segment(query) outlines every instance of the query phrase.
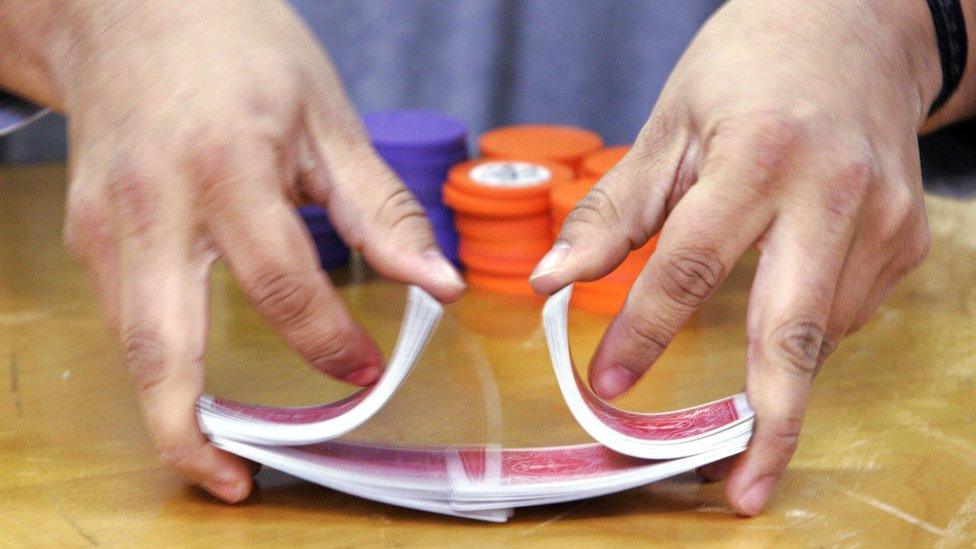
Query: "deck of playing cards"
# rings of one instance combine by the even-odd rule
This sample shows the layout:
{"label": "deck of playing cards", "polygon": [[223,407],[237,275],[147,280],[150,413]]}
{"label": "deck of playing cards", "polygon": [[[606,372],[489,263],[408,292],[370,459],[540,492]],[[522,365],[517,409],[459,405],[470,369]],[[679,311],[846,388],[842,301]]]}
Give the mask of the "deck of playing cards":
{"label": "deck of playing cards", "polygon": [[512,515],[513,508],[589,498],[625,490],[667,478],[744,451],[752,432],[753,414],[743,394],[674,412],[643,414],[620,410],[601,400],[578,377],[570,355],[568,337],[568,309],[571,286],[553,295],[544,306],[543,319],[550,355],[559,388],[576,421],[598,442],[589,444],[535,448],[502,448],[491,446],[413,448],[371,445],[335,440],[366,422],[388,401],[408,375],[441,317],[441,304],[418,288],[410,287],[402,329],[382,379],[374,385],[338,402],[319,406],[283,408],[250,405],[207,396],[198,403],[200,424],[217,447],[317,484],[357,496],[404,507],[481,520],[502,522]]}

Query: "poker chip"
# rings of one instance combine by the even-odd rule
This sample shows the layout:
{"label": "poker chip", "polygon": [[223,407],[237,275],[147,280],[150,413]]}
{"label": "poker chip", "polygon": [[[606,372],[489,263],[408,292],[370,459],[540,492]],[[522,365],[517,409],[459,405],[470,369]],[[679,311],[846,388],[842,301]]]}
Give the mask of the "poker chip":
{"label": "poker chip", "polygon": [[475,239],[465,239],[465,247],[470,251],[492,259],[522,261],[537,261],[553,246],[550,238],[524,238],[519,240],[519,246],[511,246],[509,242]]}
{"label": "poker chip", "polygon": [[422,110],[392,110],[372,113],[364,117],[363,122],[372,143],[377,152],[411,191],[425,209],[439,246],[446,257],[457,263],[457,236],[453,223],[451,211],[445,208],[443,190],[449,169],[467,159],[467,128],[464,122],[444,113]]}
{"label": "poker chip", "polygon": [[539,259],[503,259],[473,251],[468,243],[462,242],[459,246],[459,256],[461,261],[469,270],[484,274],[518,277],[528,277],[537,263]]}
{"label": "poker chip", "polygon": [[529,283],[527,276],[512,276],[496,275],[480,272],[476,270],[468,270],[465,274],[465,278],[469,287],[486,291],[498,293],[517,295],[538,297]]}
{"label": "poker chip", "polygon": [[348,263],[351,257],[351,252],[329,221],[324,209],[316,205],[310,205],[298,208],[299,213],[316,248],[320,264],[323,269],[330,270],[340,267]]}
{"label": "poker chip", "polygon": [[551,222],[549,214],[543,214],[513,218],[497,218],[467,215],[459,212],[455,217],[455,224],[458,232],[462,238],[478,239],[486,241],[496,241],[509,242],[515,240],[526,240],[547,239]]}
{"label": "poker chip", "polygon": [[531,161],[474,160],[460,164],[451,169],[448,176],[448,184],[461,192],[477,197],[509,201],[528,200],[536,198],[541,199],[545,197],[553,186],[573,180],[573,172],[565,166],[555,162],[541,160]]}
{"label": "poker chip", "polygon": [[575,283],[573,289],[573,294],[570,301],[572,307],[589,312],[605,315],[614,315],[621,310],[626,300],[630,287],[626,285],[612,285],[602,281],[586,283]]}
{"label": "poker chip", "polygon": [[562,163],[576,171],[583,157],[601,148],[603,143],[599,135],[584,129],[570,126],[554,125],[516,125],[496,129],[485,133],[479,141],[479,149],[486,158],[532,160],[546,159]]}
{"label": "poker chip", "polygon": [[323,248],[317,247],[318,255],[320,263],[323,269],[330,270],[344,266],[349,263],[351,256],[351,251],[346,246],[340,247]]}
{"label": "poker chip", "polygon": [[415,109],[397,109],[370,113],[363,117],[363,123],[375,148],[393,151],[444,150],[466,147],[467,129],[466,124],[460,119],[438,111]]}
{"label": "poker chip", "polygon": [[[553,186],[567,183],[572,180],[573,172],[559,163],[545,160],[509,160],[481,159],[460,164],[451,169],[444,190],[444,202],[456,212],[456,226],[460,235],[459,260],[474,276],[504,277],[484,283],[489,287],[504,287],[509,289],[503,293],[517,293],[530,289],[527,281],[536,264],[552,246],[549,193]],[[522,283],[512,284],[505,277],[521,278]]]}
{"label": "poker chip", "polygon": [[550,207],[550,201],[544,194],[536,198],[521,200],[498,200],[472,195],[459,190],[449,184],[443,188],[443,202],[457,212],[461,212],[476,216],[502,218],[511,218],[544,214],[548,214]]}
{"label": "poker chip", "polygon": [[621,160],[631,148],[629,145],[623,145],[604,148],[586,155],[582,160],[581,165],[581,175],[585,177],[601,177],[606,174],[609,170]]}

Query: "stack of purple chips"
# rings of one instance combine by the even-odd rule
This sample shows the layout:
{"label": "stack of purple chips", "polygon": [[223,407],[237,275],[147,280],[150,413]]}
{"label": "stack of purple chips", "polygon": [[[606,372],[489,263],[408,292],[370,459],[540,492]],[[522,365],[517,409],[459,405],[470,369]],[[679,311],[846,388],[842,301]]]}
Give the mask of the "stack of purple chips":
{"label": "stack of purple chips", "polygon": [[322,267],[327,270],[333,269],[344,265],[349,262],[351,256],[350,251],[330,223],[324,210],[318,206],[311,205],[303,207],[298,210],[308,229],[316,246]]}
{"label": "stack of purple chips", "polygon": [[454,224],[452,212],[442,203],[442,190],[449,168],[468,159],[466,125],[461,120],[438,112],[418,110],[395,110],[373,113],[364,117],[364,124],[377,152],[403,181],[425,208],[439,246],[447,258],[458,263],[458,238]]}

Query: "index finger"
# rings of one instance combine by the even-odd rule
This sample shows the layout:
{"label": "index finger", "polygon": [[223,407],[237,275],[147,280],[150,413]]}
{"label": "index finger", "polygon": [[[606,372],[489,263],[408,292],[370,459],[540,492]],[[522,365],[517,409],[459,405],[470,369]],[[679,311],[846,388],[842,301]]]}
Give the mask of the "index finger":
{"label": "index finger", "polygon": [[716,176],[709,180],[701,180],[682,198],[664,225],[656,250],[633,285],[623,308],[608,328],[592,360],[590,372],[590,384],[602,398],[613,398],[628,390],[661,354],[679,329],[698,308],[705,303],[724,280],[732,266],[763,232],[772,218],[772,208],[757,197],[749,183]]}
{"label": "index finger", "polygon": [[299,355],[314,367],[353,384],[368,385],[376,381],[381,374],[384,359],[380,350],[363,328],[353,320],[325,272],[319,266],[310,237],[304,230],[295,211],[283,198],[255,185],[247,192],[225,193],[223,202],[208,222],[215,239],[245,293],[256,308]]}

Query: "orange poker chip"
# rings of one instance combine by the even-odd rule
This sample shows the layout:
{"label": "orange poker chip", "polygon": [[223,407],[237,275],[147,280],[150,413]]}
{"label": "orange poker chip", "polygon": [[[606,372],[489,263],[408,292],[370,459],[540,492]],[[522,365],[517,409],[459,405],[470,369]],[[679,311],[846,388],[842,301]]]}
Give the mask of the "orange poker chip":
{"label": "orange poker chip", "polygon": [[603,143],[599,135],[587,130],[571,126],[553,125],[516,125],[492,130],[484,134],[479,141],[479,149],[485,157],[521,159],[548,159],[563,163],[576,169],[584,156],[601,148]]}
{"label": "orange poker chip", "polygon": [[629,145],[624,145],[605,148],[591,153],[582,159],[581,164],[581,169],[582,175],[592,177],[601,177],[606,174],[609,170],[621,160],[631,148]]}
{"label": "orange poker chip", "polygon": [[[464,327],[478,335],[493,337],[517,338],[521,340],[538,326],[539,318],[538,306],[544,301],[544,297],[536,295],[532,296],[491,291],[489,295],[477,300],[461,300],[452,306],[454,315]],[[503,310],[505,314],[485,314],[486,307],[496,310]]]}
{"label": "orange poker chip", "polygon": [[543,195],[538,198],[502,201],[471,195],[459,190],[455,186],[448,184],[443,187],[443,203],[458,211],[476,216],[491,217],[517,217],[548,214],[550,205],[548,197]]}
{"label": "orange poker chip", "polygon": [[628,256],[618,267],[599,280],[606,281],[617,284],[624,284],[629,287],[636,279],[642,271],[645,264],[646,260],[642,258],[635,258]]}
{"label": "orange poker chip", "polygon": [[553,240],[548,238],[536,239],[521,239],[510,241],[498,241],[474,239],[464,239],[460,246],[465,248],[469,251],[480,255],[504,261],[539,261],[553,245]]}
{"label": "orange poker chip", "polygon": [[494,275],[514,276],[528,278],[539,259],[512,259],[490,256],[472,251],[463,241],[459,246],[458,251],[459,258],[463,265],[471,270]]}
{"label": "orange poker chip", "polygon": [[501,241],[545,239],[548,235],[550,223],[549,216],[544,214],[519,218],[493,218],[469,215],[459,212],[455,217],[455,225],[458,232],[462,237],[487,241]]}
{"label": "orange poker chip", "polygon": [[657,235],[654,235],[645,246],[629,253],[627,257],[622,261],[620,265],[600,280],[612,281],[616,283],[620,283],[625,284],[629,287],[642,271],[654,250],[656,245]]}
{"label": "orange poker chip", "polygon": [[527,276],[503,276],[493,275],[472,270],[467,272],[465,277],[469,287],[492,292],[518,295],[529,296],[537,296],[529,283]]}
{"label": "orange poker chip", "polygon": [[622,287],[602,282],[591,282],[589,283],[578,283],[574,285],[573,293],[571,299],[571,305],[579,309],[600,314],[613,315],[619,312],[625,303],[629,290],[626,286]]}
{"label": "orange poker chip", "polygon": [[500,200],[513,200],[537,198],[546,195],[552,186],[573,180],[574,175],[572,170],[561,164],[546,160],[521,161],[482,159],[461,163],[451,168],[448,174],[447,185],[453,185],[459,190],[474,196]]}

